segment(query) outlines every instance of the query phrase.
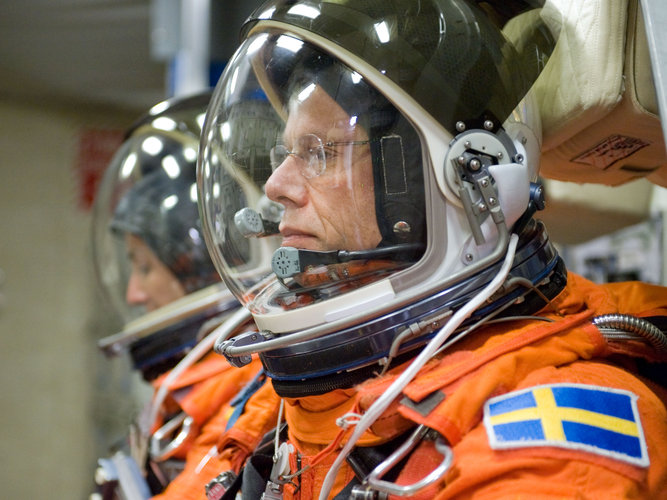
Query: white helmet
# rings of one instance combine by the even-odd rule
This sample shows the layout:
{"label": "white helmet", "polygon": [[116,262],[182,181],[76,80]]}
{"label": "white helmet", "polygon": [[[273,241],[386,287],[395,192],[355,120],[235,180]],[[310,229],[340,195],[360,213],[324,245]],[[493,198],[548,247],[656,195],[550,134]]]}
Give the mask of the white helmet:
{"label": "white helmet", "polygon": [[121,332],[100,340],[99,345],[106,354],[113,355],[128,351],[135,367],[148,381],[173,367],[203,336],[202,325],[213,318],[238,307],[238,302],[222,283],[205,244],[197,203],[196,172],[197,149],[205,112],[213,92],[207,91],[191,96],[175,98],[157,104],[128,130],[124,141],[112,159],[99,186],[93,209],[93,257],[100,290],[124,324]]}
{"label": "white helmet", "polygon": [[[524,310],[537,310],[564,285],[564,270],[541,225],[531,219],[542,193],[536,184],[541,135],[539,119],[530,91],[555,43],[539,18],[541,1],[479,2],[469,0],[379,1],[278,1],[267,2],[244,26],[243,41],[219,81],[208,110],[200,148],[198,180],[205,234],[215,265],[236,297],[249,309],[261,331],[219,343],[217,349],[235,363],[244,363],[250,352],[259,352],[266,370],[281,395],[315,394],[357,383],[395,361],[414,356],[456,310],[492,280],[506,255],[510,232],[521,235],[511,274],[529,288],[543,283],[534,300],[524,300]],[[248,282],[228,255],[233,255],[241,233],[265,260],[267,272],[263,280]],[[525,291],[509,287],[475,315],[478,319],[511,305]],[[268,125],[251,135],[239,109],[257,108],[268,124],[281,121],[279,134]],[[266,195],[253,200],[229,197],[229,179],[248,183]],[[268,155],[269,165],[238,161]],[[261,250],[281,246],[272,255]]]}

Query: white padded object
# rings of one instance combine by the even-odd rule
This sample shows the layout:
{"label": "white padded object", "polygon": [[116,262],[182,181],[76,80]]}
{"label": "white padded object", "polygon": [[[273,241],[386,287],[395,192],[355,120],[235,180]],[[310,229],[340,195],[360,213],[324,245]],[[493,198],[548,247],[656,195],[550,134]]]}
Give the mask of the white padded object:
{"label": "white padded object", "polygon": [[657,109],[643,21],[637,0],[547,0],[541,15],[558,40],[553,53],[535,86],[543,127],[543,149],[541,173],[545,177],[566,181],[619,185],[643,176],[658,184],[667,186],[667,157]]}
{"label": "white padded object", "polygon": [[623,49],[625,35],[627,0],[547,0],[542,16],[559,40],[551,57],[536,85],[539,106],[542,112],[544,138],[543,147],[547,150],[569,138],[607,114],[620,101],[622,90]]}

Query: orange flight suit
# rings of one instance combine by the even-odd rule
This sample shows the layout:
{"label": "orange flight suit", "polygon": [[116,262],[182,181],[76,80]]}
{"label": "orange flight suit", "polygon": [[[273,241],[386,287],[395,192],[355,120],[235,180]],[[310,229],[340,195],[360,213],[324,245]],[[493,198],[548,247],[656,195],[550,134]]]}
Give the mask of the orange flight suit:
{"label": "orange flight suit", "polygon": [[[439,433],[453,449],[453,464],[439,481],[410,498],[423,499],[611,499],[667,499],[667,390],[635,373],[636,359],[666,362],[667,358],[639,341],[607,341],[591,322],[594,316],[612,313],[623,313],[641,316],[667,316],[667,288],[638,283],[596,285],[570,272],[567,286],[539,315],[550,321],[531,319],[515,320],[484,326],[460,341],[438,358],[430,361],[403,391],[405,398],[399,398],[367,431],[358,446],[373,446],[390,440],[421,423]],[[492,398],[539,386],[550,388],[554,384],[569,384],[603,390],[621,390],[636,395],[637,425],[643,432],[649,465],[638,465],[612,455],[582,449],[543,445],[522,445],[509,449],[494,449],[484,424],[485,404]],[[363,413],[404,369],[403,364],[382,377],[370,380],[352,389],[335,391],[322,395],[286,400],[285,415],[290,441],[297,451],[290,455],[291,474],[307,467],[291,484],[284,486],[283,499],[317,499],[326,474],[347,434],[335,425],[336,419],[350,413]],[[443,460],[431,441],[421,441],[400,473],[396,483],[411,484],[424,477]],[[355,477],[346,462],[339,472],[330,499]],[[419,406],[435,396],[439,402],[427,408]]]}
{"label": "orange flight suit", "polygon": [[[161,412],[151,431],[156,431],[163,423],[164,416],[183,412],[194,419],[190,436],[176,451],[172,457],[185,460],[185,469],[171,481],[163,492],[153,498],[161,500],[192,499],[206,499],[204,491],[205,485],[220,472],[221,468],[227,468],[228,462],[213,450],[224,431],[228,421],[234,410],[230,403],[234,398],[255,376],[261,368],[260,360],[256,356],[251,363],[239,369],[232,367],[223,357],[210,352],[203,359],[184,371],[169,387],[169,393],[163,404]],[[168,372],[153,382],[156,388],[160,386]],[[275,425],[275,418],[271,424]]]}
{"label": "orange flight suit", "polygon": [[232,408],[226,405],[212,418],[208,421],[186,456],[185,469],[171,482],[163,493],[154,497],[155,500],[206,500],[205,486],[222,471],[232,470],[238,473],[247,456],[254,450],[264,435],[275,426],[276,422],[279,400],[270,383],[265,383],[249,400],[242,415],[238,419],[235,425],[227,430],[227,421]]}

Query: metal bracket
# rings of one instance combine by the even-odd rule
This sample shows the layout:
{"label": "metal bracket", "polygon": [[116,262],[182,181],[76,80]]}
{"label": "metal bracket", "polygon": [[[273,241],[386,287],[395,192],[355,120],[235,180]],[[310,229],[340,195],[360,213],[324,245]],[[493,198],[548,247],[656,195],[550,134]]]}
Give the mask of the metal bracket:
{"label": "metal bracket", "polygon": [[445,161],[445,180],[450,190],[457,195],[463,208],[476,244],[481,245],[486,242],[481,227],[490,215],[496,224],[504,221],[504,216],[500,206],[498,194],[494,179],[489,172],[489,168],[499,163],[516,162],[520,163],[524,160],[517,154],[508,138],[485,130],[469,130],[458,135],[450,144],[449,152]]}
{"label": "metal bracket", "polygon": [[[453,459],[453,453],[451,449],[446,443],[443,437],[424,425],[420,425],[410,437],[393,453],[383,462],[378,465],[365,479],[360,487],[358,487],[359,498],[367,498],[370,489],[383,493],[405,497],[412,495],[441,479],[451,466]],[[430,439],[435,441],[435,448],[443,457],[441,464],[423,478],[411,484],[401,485],[379,479],[390,470],[424,439]]]}
{"label": "metal bracket", "polygon": [[[499,222],[498,218],[503,218],[502,211],[499,204],[498,193],[496,189],[492,178],[485,169],[478,174],[460,173],[460,182],[459,195],[474,238],[477,245],[481,245],[486,241],[481,228],[483,222],[491,215],[496,223]],[[475,196],[475,192],[480,194]]]}
{"label": "metal bracket", "polygon": [[251,362],[252,358],[251,354],[233,356],[228,353],[230,348],[246,346],[267,341],[274,337],[267,332],[261,332],[251,331],[239,335],[228,340],[216,341],[214,348],[214,351],[224,356],[233,367],[241,367],[245,366]]}
{"label": "metal bracket", "polygon": [[[174,454],[177,450],[186,440],[193,429],[193,418],[182,412],[159,428],[151,437],[150,446],[150,453],[152,458],[156,461],[164,461]],[[180,426],[181,430],[175,438],[165,443],[167,436],[171,435]]]}

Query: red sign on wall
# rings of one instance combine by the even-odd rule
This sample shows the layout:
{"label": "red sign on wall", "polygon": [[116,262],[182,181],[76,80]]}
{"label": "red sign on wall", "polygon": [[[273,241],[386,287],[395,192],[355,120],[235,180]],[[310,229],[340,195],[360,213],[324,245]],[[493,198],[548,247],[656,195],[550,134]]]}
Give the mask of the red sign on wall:
{"label": "red sign on wall", "polygon": [[78,207],[86,211],[91,209],[98,187],[103,175],[113,156],[122,143],[124,134],[121,130],[107,129],[84,129],[79,133],[77,158],[75,166],[79,182]]}

